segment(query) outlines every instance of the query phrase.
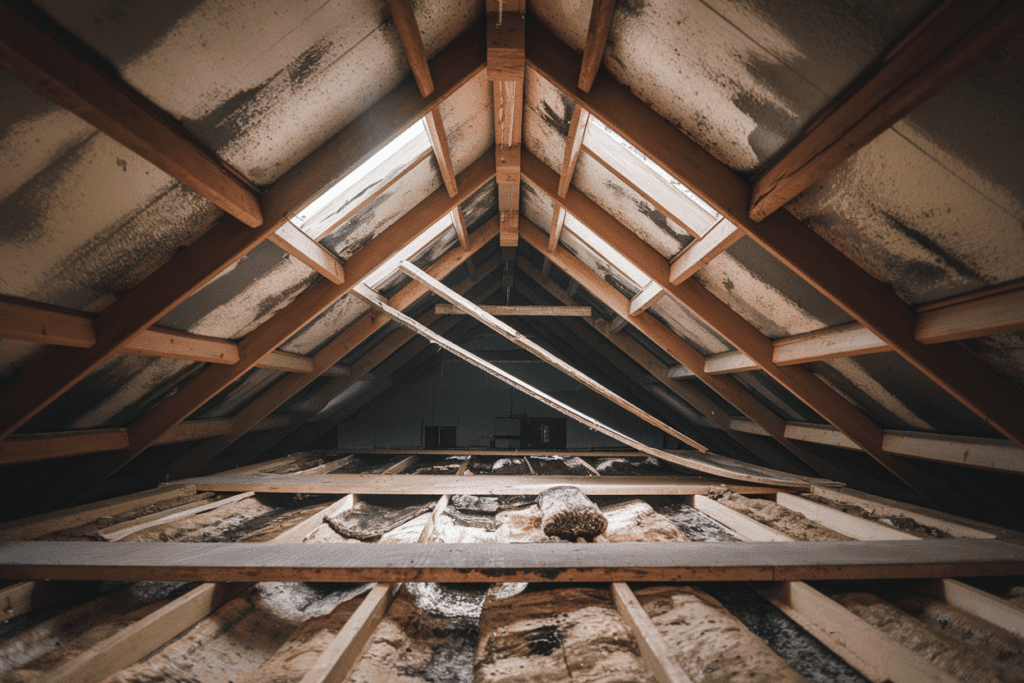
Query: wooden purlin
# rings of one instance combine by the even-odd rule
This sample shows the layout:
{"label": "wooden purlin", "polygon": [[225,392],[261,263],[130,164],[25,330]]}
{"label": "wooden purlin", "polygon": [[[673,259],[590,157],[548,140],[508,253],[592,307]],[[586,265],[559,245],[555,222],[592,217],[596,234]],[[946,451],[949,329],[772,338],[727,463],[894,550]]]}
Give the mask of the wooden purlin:
{"label": "wooden purlin", "polygon": [[515,247],[518,243],[518,225],[520,202],[520,168],[525,72],[525,15],[515,7],[499,14],[489,11],[486,17],[487,47],[487,76],[493,87],[496,180],[498,187],[498,206],[501,219],[500,242],[502,247]]}
{"label": "wooden purlin", "polygon": [[[743,434],[732,430],[731,419],[727,410],[699,391],[682,382],[672,380],[668,376],[668,366],[628,335],[612,333],[605,321],[595,319],[588,321],[569,320],[562,322],[569,330],[621,371],[626,373],[634,383],[643,387],[647,380],[644,375],[644,371],[717,427],[721,429],[757,457],[776,469],[787,469],[788,463],[769,461],[774,454],[756,440],[743,439]],[[555,298],[565,302],[571,301],[567,294],[553,282],[546,280],[526,261],[521,259],[518,265],[521,271],[539,287]],[[834,473],[833,478],[844,481],[850,480],[850,475],[837,463],[829,463]],[[528,284],[524,286],[520,280],[521,291],[530,299],[538,296]],[[795,453],[804,451],[786,439],[787,449]],[[628,361],[632,361],[638,367],[634,370]]]}
{"label": "wooden purlin", "polygon": [[538,159],[527,152],[523,160],[524,174],[532,184],[565,208],[620,254],[666,290],[667,294],[689,309],[727,341],[756,362],[761,369],[860,446],[878,462],[937,507],[960,508],[964,503],[958,490],[934,474],[911,463],[888,455],[882,447],[882,428],[804,366],[778,366],[772,361],[772,341],[731,308],[692,278],[674,286],[669,280],[669,263],[658,252],[575,188],[571,188],[564,199],[557,198],[557,176]]}
{"label": "wooden purlin", "polygon": [[683,443],[701,452],[706,452],[707,448],[665,423],[618,396],[599,383],[560,359],[481,308],[468,301],[407,261],[400,263],[400,269],[407,275],[428,287],[431,291],[459,307],[466,313],[507,339],[525,349],[545,362],[578,381],[583,385],[665,433],[673,436]]}
{"label": "wooden purlin", "polygon": [[[916,432],[896,430],[883,430],[883,447],[888,453],[919,459],[1024,475],[1024,450],[1009,440],[968,437],[927,432]],[[789,438],[860,451],[859,446],[831,426],[796,422],[787,422],[785,431]],[[762,433],[757,427],[743,420],[732,420],[732,429],[754,434]]]}
{"label": "wooden purlin", "polygon": [[[0,337],[53,345],[89,348],[97,343],[95,315],[12,298],[0,301]],[[231,340],[187,333],[157,326],[153,326],[136,335],[120,349],[121,353],[142,355],[225,364],[236,363],[239,357],[238,344]],[[309,372],[313,370],[311,358],[276,350],[259,363],[259,367],[290,372]]]}
{"label": "wooden purlin", "polygon": [[130,426],[128,430],[130,446],[124,450],[91,458],[63,478],[48,496],[55,500],[65,500],[72,496],[81,496],[92,486],[118,470],[155,442],[161,436],[250,369],[260,360],[287,340],[334,302],[349,292],[367,275],[467,198],[494,175],[488,151],[462,174],[462,189],[457,197],[451,199],[443,189],[435,191],[349,259],[346,265],[348,276],[346,283],[339,285],[323,280],[310,287],[239,343],[244,357],[232,366],[207,366]]}
{"label": "wooden purlin", "polygon": [[600,67],[610,31],[615,8],[616,0],[594,0],[591,10],[591,14],[582,57],[582,62],[577,87],[584,92],[589,92],[595,78]]}
{"label": "wooden purlin", "polygon": [[[888,344],[915,367],[991,425],[1019,444],[1024,446],[1024,422],[1018,418],[1024,411],[1024,394],[963,348],[954,344],[925,346],[913,338],[913,315],[912,308],[883,283],[875,279],[807,226],[786,211],[776,212],[759,223],[748,216],[750,184],[609,77],[600,72],[590,93],[577,90],[574,80],[581,58],[538,24],[530,22],[527,34],[528,63],[551,82],[668,172],[691,189],[755,241]],[[880,439],[879,430],[865,426],[864,436],[873,441]],[[955,492],[949,489],[947,502],[956,500]]]}
{"label": "wooden purlin", "polygon": [[[231,418],[232,426],[230,433],[199,445],[170,466],[169,472],[173,479],[190,475],[207,462],[217,456],[298,392],[310,384],[320,374],[315,372],[307,376],[283,378],[250,402]],[[314,358],[317,368],[331,367],[353,349],[386,324],[386,318],[366,314],[329,342],[315,354]],[[446,276],[491,240],[497,232],[496,221],[492,220],[473,233],[469,251],[453,250],[441,257],[430,269],[440,277]],[[395,306],[403,309],[427,292],[425,287],[413,283],[405,287],[392,298]],[[352,372],[347,379],[353,384],[359,377],[359,372]]]}
{"label": "wooden purlin", "polygon": [[[350,376],[333,380],[324,385],[311,400],[320,401],[324,407],[335,397],[352,386],[369,373],[386,377],[424,348],[410,344],[415,335],[404,329],[395,331],[378,343],[355,363]],[[303,426],[306,421],[302,420],[253,445],[246,448],[247,461],[257,458]],[[444,321],[429,312],[418,319],[421,323],[432,327],[440,333],[444,333],[457,324],[457,320]],[[194,474],[196,467],[187,469],[176,467],[168,473],[173,478]],[[373,321],[378,329],[389,321],[385,316],[378,316]],[[489,272],[497,268],[497,259],[490,259],[484,267]],[[486,297],[499,286],[496,282],[481,295]],[[460,288],[468,288],[474,284],[471,279],[460,284]],[[324,432],[332,424],[328,421],[324,423]],[[219,452],[225,450],[218,444]]]}
{"label": "wooden purlin", "polygon": [[384,147],[394,132],[407,127],[484,68],[485,46],[481,27],[471,28],[431,60],[439,74],[432,97],[423,99],[410,78],[398,86],[368,112],[363,114],[273,183],[262,195],[266,221],[254,231],[229,215],[102,311],[96,318],[97,343],[88,349],[53,349],[7,386],[0,398],[0,439],[13,431],[122,349],[133,337],[153,325],[168,312],[247,253],[337,179]]}
{"label": "wooden purlin", "polygon": [[[784,486],[799,482],[808,482],[812,479],[754,466],[710,453],[691,453],[676,455],[651,447],[615,430],[542,392],[456,345],[389,306],[382,296],[362,284],[355,290],[357,294],[404,326],[415,331],[451,353],[526,394],[588,427],[612,438],[629,447],[661,460],[674,463],[708,474],[736,480]],[[836,483],[823,480],[832,486]]]}
{"label": "wooden purlin", "polygon": [[931,578],[957,576],[1010,576],[1024,573],[1024,555],[1019,547],[997,540],[945,539],[908,541],[773,542],[730,543],[620,543],[604,544],[520,543],[354,544],[292,543],[10,542],[0,543],[0,579],[205,581],[450,582],[454,583],[682,581],[775,581]]}
{"label": "wooden purlin", "polygon": [[111,72],[102,58],[46,15],[24,3],[20,9],[9,3],[0,4],[0,65],[22,79],[32,88],[80,117],[250,227],[256,228],[264,224],[259,191],[238,172],[201,145],[175,120]]}
{"label": "wooden purlin", "polygon": [[[831,466],[828,461],[794,447],[784,436],[785,422],[738,385],[727,378],[714,377],[703,372],[703,356],[694,348],[646,311],[633,317],[629,317],[629,300],[564,248],[560,246],[548,253],[548,257],[575,281],[580,283],[595,297],[634,326],[676,360],[694,370],[702,381],[742,413],[761,426],[774,438],[818,473],[829,477],[841,479],[843,474]],[[534,225],[524,221],[521,234],[533,247],[539,250],[546,248],[548,238]]]}
{"label": "wooden purlin", "polygon": [[796,140],[782,156],[758,175],[751,190],[749,216],[756,221],[761,221],[839,165],[969,68],[995,50],[1024,26],[1024,6],[1011,0],[951,0],[940,3],[920,20],[877,61],[856,78]]}
{"label": "wooden purlin", "polygon": [[[932,344],[1024,330],[1024,283],[1017,281],[1004,286],[985,288],[973,293],[965,302],[958,297],[949,303],[938,301],[915,307],[913,338],[924,344]],[[828,359],[889,351],[893,348],[860,323],[854,322],[773,340],[773,361],[779,365],[801,364]],[[755,363],[736,351],[707,357],[705,367],[707,373],[718,374],[756,369]]]}

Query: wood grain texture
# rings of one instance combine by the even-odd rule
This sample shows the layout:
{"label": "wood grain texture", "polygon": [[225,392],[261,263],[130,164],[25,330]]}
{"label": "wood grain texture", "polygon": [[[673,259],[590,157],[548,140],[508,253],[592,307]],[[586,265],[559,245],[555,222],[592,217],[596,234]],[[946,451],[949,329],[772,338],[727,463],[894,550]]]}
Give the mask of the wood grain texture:
{"label": "wood grain texture", "polygon": [[520,333],[433,278],[408,261],[403,261],[399,267],[405,274],[423,284],[434,293],[460,308],[466,313],[496,332],[573,379],[644,421],[662,431],[673,436],[681,442],[704,453],[709,449],[624,399]]}
{"label": "wood grain texture", "polygon": [[130,445],[127,449],[94,457],[66,475],[48,495],[57,500],[73,500],[87,492],[89,488],[117,471],[154,443],[164,434],[241,376],[349,291],[379,265],[396,253],[482,186],[494,173],[491,152],[486,152],[461,175],[461,192],[452,199],[443,188],[437,190],[396,221],[385,231],[353,255],[346,263],[347,281],[340,285],[323,279],[312,285],[247,336],[239,344],[241,360],[232,366],[209,365],[128,427]]}
{"label": "wood grain texture", "polygon": [[344,174],[387,145],[394,130],[403,130],[484,68],[484,42],[480,25],[464,33],[431,61],[442,76],[430,98],[422,98],[410,78],[386,95],[376,107],[356,119],[272,184],[263,194],[264,223],[254,231],[229,215],[105,309],[97,318],[97,343],[87,350],[55,349],[12,382],[0,397],[0,438],[12,432],[121,349],[126,342],[156,322],[179,303],[229,267]]}
{"label": "wood grain texture", "polygon": [[[191,475],[271,414],[291,397],[311,383],[326,367],[332,367],[348,353],[387,323],[387,319],[364,315],[320,349],[314,356],[314,371],[307,375],[285,377],[263,392],[232,417],[232,428],[230,433],[199,445],[170,466],[169,471],[172,479]],[[473,233],[468,250],[451,250],[435,262],[427,271],[439,277],[447,276],[497,235],[497,221],[493,219]],[[419,283],[410,283],[391,299],[397,308],[405,308],[429,290]],[[367,367],[366,361],[360,361],[359,370],[350,372],[345,381],[333,383],[335,388],[342,384],[346,387],[357,381],[361,374],[373,368],[376,363]]]}
{"label": "wood grain texture", "polygon": [[783,581],[832,579],[933,578],[939,577],[1011,575],[1024,573],[1024,549],[995,540],[953,539],[947,540],[848,542],[551,544],[547,543],[390,544],[382,545],[281,543],[9,542],[0,544],[0,579],[150,580],[169,581],[416,581],[501,583],[506,582],[591,582],[741,580]]}
{"label": "wood grain texture", "polygon": [[432,94],[434,87],[422,38],[414,12],[411,0],[386,0],[391,12],[392,18],[405,52],[421,95],[427,97]]}
{"label": "wood grain texture", "polygon": [[615,8],[616,0],[594,0],[584,47],[578,84],[578,88],[585,92],[589,91],[600,67],[611,26]]}
{"label": "wood grain texture", "polygon": [[288,253],[294,256],[324,277],[337,284],[344,283],[344,269],[342,264],[335,254],[312,239],[289,221],[268,237],[270,241]]}
{"label": "wood grain texture", "polygon": [[[828,461],[794,447],[784,435],[785,422],[769,409],[731,380],[712,376],[704,372],[704,356],[647,312],[630,317],[628,299],[562,246],[548,252],[548,257],[575,281],[580,283],[594,296],[621,317],[629,319],[630,323],[676,360],[692,370],[700,380],[721,396],[820,474],[840,479],[844,476],[841,470],[832,467]],[[535,226],[525,220],[521,232],[524,238],[539,251],[547,245],[547,237]],[[613,336],[607,326],[595,321],[595,326],[603,334]]]}
{"label": "wood grain texture", "polygon": [[[527,306],[481,305],[477,307],[490,315],[499,316],[556,317],[591,317],[593,309],[589,306],[545,306],[541,305]],[[437,315],[467,315],[466,311],[454,304],[436,304],[434,310]]]}
{"label": "wood grain texture", "polygon": [[1024,22],[1024,9],[1019,2],[996,0],[949,0],[941,3],[853,82],[798,138],[781,157],[759,175],[753,186],[749,213],[753,220],[760,221],[786,203],[848,158],[1017,32]]}
{"label": "wood grain texture", "polygon": [[666,290],[667,294],[687,308],[803,402],[855,442],[875,460],[936,506],[963,509],[966,503],[958,490],[933,473],[914,464],[888,455],[882,447],[882,428],[835,390],[806,368],[797,366],[777,366],[772,360],[773,342],[728,305],[692,278],[673,286],[669,278],[669,263],[659,253],[581,192],[571,187],[564,200],[557,197],[557,176],[533,154],[523,153],[523,174],[533,185],[575,216],[615,250]]}
{"label": "wood grain texture", "polygon": [[[1024,422],[1018,419],[1024,411],[1024,394],[966,350],[956,344],[924,345],[913,338],[913,310],[886,285],[881,283],[788,212],[776,212],[758,224],[749,217],[750,184],[604,73],[599,73],[589,94],[579,90],[575,84],[580,57],[539,25],[531,22],[527,34],[529,64],[555,85],[694,192],[774,256],[887,343],[915,367],[991,425],[1019,444],[1024,446]],[[931,489],[925,496],[938,504],[957,504],[959,494],[933,479],[926,484],[918,467],[906,472],[901,464],[887,460],[887,466],[919,481],[919,485]],[[882,461],[887,459],[877,443],[881,430],[854,417],[846,429],[871,442],[871,455]],[[1020,3],[1007,3],[1008,12],[1024,13]],[[818,398],[815,410],[829,407]],[[758,354],[747,354],[764,367]]]}
{"label": "wood grain texture", "polygon": [[[673,476],[625,477],[553,476],[536,477],[527,475],[490,475],[486,477],[458,477],[454,475],[388,475],[350,474],[305,476],[301,474],[291,475],[251,475],[235,476],[225,474],[213,476],[191,478],[175,483],[186,483],[200,491],[239,492],[249,491],[287,493],[342,493],[388,495],[439,495],[444,494],[499,495],[536,495],[554,486],[575,486],[588,495],[689,495],[706,493],[710,487],[727,483],[722,480],[706,477],[679,477]],[[781,489],[808,489],[806,484],[793,480],[780,484],[749,484],[729,482],[729,488],[742,493],[773,493]]]}
{"label": "wood grain texture", "polygon": [[40,12],[27,12],[4,3],[0,8],[0,65],[17,75],[35,90],[77,115],[250,227],[258,227],[264,222],[258,190],[236,171],[203,147],[176,121],[112,73],[101,58],[48,17]]}

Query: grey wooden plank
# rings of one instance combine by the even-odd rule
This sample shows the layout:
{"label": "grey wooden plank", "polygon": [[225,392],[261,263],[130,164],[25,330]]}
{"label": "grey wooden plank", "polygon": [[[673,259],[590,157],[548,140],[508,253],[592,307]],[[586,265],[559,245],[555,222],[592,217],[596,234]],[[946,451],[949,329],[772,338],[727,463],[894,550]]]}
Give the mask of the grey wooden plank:
{"label": "grey wooden plank", "polygon": [[418,475],[412,474],[264,475],[233,476],[229,474],[187,479],[180,482],[195,486],[198,491],[350,494],[419,495],[466,494],[477,495],[536,495],[549,488],[562,485],[576,486],[588,495],[683,495],[706,494],[710,487],[725,485],[739,493],[771,493],[788,489],[805,489],[809,488],[797,482],[785,487],[756,484],[735,483],[710,477],[620,476],[616,477],[503,475],[489,475],[485,477],[460,477],[456,475]]}
{"label": "grey wooden plank", "polygon": [[145,580],[174,581],[264,581],[511,582],[724,581],[747,580],[780,581],[842,579],[929,578],[957,576],[1008,575],[1024,573],[1024,549],[1000,541],[984,539],[939,540],[839,542],[664,543],[569,544],[557,543],[388,544],[333,544],[185,543],[11,542],[0,544],[0,579]]}

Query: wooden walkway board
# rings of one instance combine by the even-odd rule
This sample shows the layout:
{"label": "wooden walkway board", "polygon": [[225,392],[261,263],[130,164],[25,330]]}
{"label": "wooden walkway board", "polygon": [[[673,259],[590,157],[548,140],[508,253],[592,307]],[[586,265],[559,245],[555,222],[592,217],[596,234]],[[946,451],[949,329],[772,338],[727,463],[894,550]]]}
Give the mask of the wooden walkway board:
{"label": "wooden walkway board", "polygon": [[[706,494],[710,487],[726,484],[737,493],[775,493],[781,489],[777,486],[742,484],[702,477],[629,476],[608,477],[572,476],[491,475],[476,477],[460,477],[456,475],[395,475],[379,474],[299,475],[260,475],[238,476],[224,475],[192,478],[182,481],[201,491],[342,494],[415,495],[469,494],[474,495],[536,495],[555,486],[576,486],[587,495],[683,495]],[[805,489],[809,486],[794,483],[792,489]]]}
{"label": "wooden walkway board", "polygon": [[1024,549],[997,540],[953,539],[939,540],[842,542],[660,543],[571,544],[547,543],[391,544],[387,545],[262,543],[12,542],[0,544],[0,579],[162,581],[484,582],[489,583],[519,582],[736,581],[792,581],[801,580],[923,578],[1024,574]]}

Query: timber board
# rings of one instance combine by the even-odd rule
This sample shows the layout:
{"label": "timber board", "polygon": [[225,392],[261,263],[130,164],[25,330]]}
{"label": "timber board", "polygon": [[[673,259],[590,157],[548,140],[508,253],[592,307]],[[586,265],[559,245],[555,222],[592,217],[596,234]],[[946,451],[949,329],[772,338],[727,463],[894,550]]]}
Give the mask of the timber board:
{"label": "timber board", "polygon": [[997,540],[947,539],[904,541],[572,544],[568,543],[364,544],[119,542],[9,542],[0,544],[0,579],[208,581],[467,582],[501,583],[508,582],[746,581],[846,580],[1008,575],[1024,574],[1024,549]]}

